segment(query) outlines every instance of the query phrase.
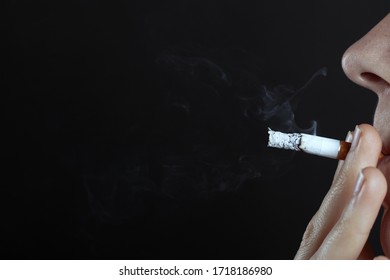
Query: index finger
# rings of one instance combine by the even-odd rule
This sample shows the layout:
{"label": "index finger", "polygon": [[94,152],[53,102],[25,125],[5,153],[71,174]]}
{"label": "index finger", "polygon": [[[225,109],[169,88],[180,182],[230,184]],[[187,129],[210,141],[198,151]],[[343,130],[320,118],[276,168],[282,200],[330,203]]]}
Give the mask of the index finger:
{"label": "index finger", "polygon": [[355,181],[360,171],[367,167],[375,167],[377,163],[382,147],[381,140],[375,129],[371,125],[363,124],[356,127],[353,136],[352,147],[344,163],[337,174],[330,189],[324,199],[319,209],[309,223],[305,232],[299,249],[295,257],[297,259],[308,259],[317,251],[328,234],[332,229],[339,219],[341,214],[346,206],[353,191]]}

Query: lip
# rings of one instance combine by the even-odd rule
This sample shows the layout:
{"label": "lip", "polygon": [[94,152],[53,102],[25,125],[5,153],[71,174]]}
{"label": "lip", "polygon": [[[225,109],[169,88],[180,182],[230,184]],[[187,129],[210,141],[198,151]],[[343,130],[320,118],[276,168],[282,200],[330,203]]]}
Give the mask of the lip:
{"label": "lip", "polygon": [[382,145],[382,149],[381,153],[385,156],[383,157],[387,157],[390,156],[390,148],[388,144],[389,143],[383,143]]}
{"label": "lip", "polygon": [[383,156],[381,157],[380,158],[378,162],[378,166],[380,165],[387,164],[389,162],[390,158],[390,150],[388,145],[383,144],[381,153],[382,153]]}
{"label": "lip", "polygon": [[385,138],[384,140],[382,136],[382,145],[381,154],[379,158],[378,165],[378,167],[380,163],[381,164],[388,163],[390,159],[390,143],[389,141],[385,141]]}
{"label": "lip", "polygon": [[379,159],[377,164],[377,168],[381,170],[381,171],[385,173],[383,174],[387,173],[385,171],[387,170],[390,163],[390,157],[389,155],[385,155]]}

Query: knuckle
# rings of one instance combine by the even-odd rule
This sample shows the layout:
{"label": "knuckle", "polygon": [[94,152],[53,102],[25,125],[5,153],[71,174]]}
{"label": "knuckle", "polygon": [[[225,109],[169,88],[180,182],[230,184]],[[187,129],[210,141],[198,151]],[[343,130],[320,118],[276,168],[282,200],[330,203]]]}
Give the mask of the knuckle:
{"label": "knuckle", "polygon": [[319,225],[320,227],[321,221],[320,223],[317,213],[310,221],[307,226],[304,233],[302,238],[300,247],[303,249],[312,247],[316,241],[318,237]]}

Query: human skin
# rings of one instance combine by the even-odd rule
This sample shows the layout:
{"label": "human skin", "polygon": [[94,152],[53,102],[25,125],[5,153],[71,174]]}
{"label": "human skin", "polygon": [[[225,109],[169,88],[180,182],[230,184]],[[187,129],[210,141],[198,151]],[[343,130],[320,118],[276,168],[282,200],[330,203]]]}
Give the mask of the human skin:
{"label": "human skin", "polygon": [[[374,92],[378,97],[373,126],[366,124],[358,125],[353,132],[348,134],[347,140],[352,141],[352,147],[345,161],[339,162],[332,184],[319,209],[307,226],[299,249],[295,257],[297,259],[388,259],[390,255],[390,213],[388,209],[390,202],[390,192],[387,187],[390,183],[390,13],[363,37],[347,49],[342,59],[342,65],[345,73],[352,81]],[[370,231],[382,205],[384,209],[384,213],[381,219],[380,242],[385,256],[379,256],[375,257],[367,241]],[[384,158],[378,159],[381,152],[386,155]]]}

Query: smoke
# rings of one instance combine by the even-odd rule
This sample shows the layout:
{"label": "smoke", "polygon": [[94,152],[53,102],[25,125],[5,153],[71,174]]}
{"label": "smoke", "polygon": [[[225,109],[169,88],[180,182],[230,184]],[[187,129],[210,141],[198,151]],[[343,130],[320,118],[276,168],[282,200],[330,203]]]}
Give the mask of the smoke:
{"label": "smoke", "polygon": [[161,53],[155,58],[153,76],[148,78],[154,83],[155,94],[150,102],[146,102],[140,112],[132,131],[133,139],[141,139],[130,148],[122,148],[117,156],[122,164],[104,164],[92,173],[86,174],[84,184],[93,215],[106,222],[121,222],[148,217],[164,219],[188,203],[224,192],[236,192],[257,180],[268,180],[278,174],[279,169],[291,161],[293,153],[286,152],[281,155],[274,155],[267,147],[267,127],[284,131],[297,131],[315,134],[316,123],[305,129],[301,129],[295,122],[294,114],[302,94],[315,77],[326,74],[325,69],[319,69],[303,87],[297,89],[283,85],[270,86],[263,83],[261,69],[255,64],[259,62],[254,55],[242,50],[216,51],[211,52],[195,49],[180,51],[172,49]]}
{"label": "smoke", "polygon": [[[77,4],[58,5],[58,1],[7,5],[5,10],[11,15],[6,34],[11,44],[6,52],[11,61],[7,63],[4,106],[6,146],[5,157],[10,172],[6,172],[4,204],[8,212],[5,230],[14,242],[9,241],[3,254],[36,257],[38,251],[45,258],[49,255],[96,258],[100,250],[102,259],[124,257],[173,258],[188,256],[247,258],[250,251],[255,258],[281,251],[281,244],[266,251],[259,240],[282,239],[273,235],[279,231],[283,236],[285,224],[272,221],[284,209],[276,206],[270,188],[277,194],[280,186],[271,181],[290,165],[294,152],[267,150],[267,126],[287,132],[301,130],[294,120],[300,98],[310,90],[293,81],[298,87],[278,85],[283,79],[267,70],[263,59],[278,67],[281,60],[290,54],[294,55],[287,65],[281,65],[288,72],[310,44],[308,33],[299,31],[300,24],[286,37],[281,29],[268,28],[280,21],[259,1],[175,1],[121,1],[110,2],[82,1]],[[284,15],[283,8],[276,5],[277,16]],[[282,59],[272,57],[283,49]],[[315,124],[308,129],[315,134]],[[278,51],[270,51],[276,44]]]}
{"label": "smoke", "polygon": [[258,92],[252,96],[248,97],[240,97],[242,104],[242,108],[245,116],[249,118],[253,118],[267,123],[271,127],[277,130],[288,132],[299,132],[311,134],[316,134],[317,123],[314,120],[308,128],[304,129],[297,125],[295,121],[295,116],[294,112],[296,111],[303,92],[317,76],[326,76],[327,72],[327,68],[322,68],[313,74],[313,75],[305,85],[298,89],[294,89],[285,85],[279,85],[272,87],[264,85],[259,86]]}

